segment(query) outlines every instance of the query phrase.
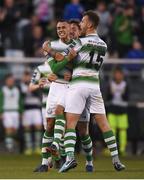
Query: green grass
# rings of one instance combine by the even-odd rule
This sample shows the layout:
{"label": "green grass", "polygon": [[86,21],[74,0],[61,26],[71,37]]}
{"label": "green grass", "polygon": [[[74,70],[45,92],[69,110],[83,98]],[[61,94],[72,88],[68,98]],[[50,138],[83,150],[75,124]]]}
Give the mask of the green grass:
{"label": "green grass", "polygon": [[127,166],[126,170],[122,172],[116,172],[113,168],[110,158],[101,157],[97,157],[94,162],[95,170],[93,173],[86,173],[85,170],[85,161],[82,155],[77,158],[78,164],[78,166],[74,169],[66,173],[58,173],[57,170],[53,169],[46,173],[33,173],[33,169],[38,165],[40,161],[40,157],[38,156],[33,156],[27,157],[23,155],[16,155],[10,154],[12,155],[8,155],[4,154],[6,155],[0,155],[0,178],[23,178],[44,179],[42,178],[51,179],[77,179],[81,178],[83,179],[110,178],[115,178],[113,179],[120,178],[125,178],[123,179],[131,178],[136,179],[140,178],[144,178],[144,157],[132,157],[122,158],[123,163]]}

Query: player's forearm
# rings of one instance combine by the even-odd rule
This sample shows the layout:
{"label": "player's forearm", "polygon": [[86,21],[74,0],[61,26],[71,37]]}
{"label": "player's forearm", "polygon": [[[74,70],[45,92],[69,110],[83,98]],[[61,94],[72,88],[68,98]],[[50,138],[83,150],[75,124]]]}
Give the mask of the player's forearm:
{"label": "player's forearm", "polygon": [[54,59],[49,62],[49,64],[53,73],[57,73],[61,70],[68,64],[69,61],[66,56],[63,61],[58,62]]}
{"label": "player's forearm", "polygon": [[31,92],[35,91],[39,89],[39,84],[30,84],[28,90]]}

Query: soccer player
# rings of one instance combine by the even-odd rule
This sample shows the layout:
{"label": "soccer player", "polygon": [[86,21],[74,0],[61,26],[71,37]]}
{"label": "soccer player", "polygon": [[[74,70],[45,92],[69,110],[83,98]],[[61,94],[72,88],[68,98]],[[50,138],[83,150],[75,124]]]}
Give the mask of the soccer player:
{"label": "soccer player", "polygon": [[5,132],[5,143],[6,147],[9,152],[13,152],[14,150],[14,139],[17,132],[17,130],[19,127],[20,113],[22,113],[22,103],[20,95],[20,92],[18,88],[15,84],[15,80],[12,74],[8,74],[5,78],[5,85],[1,88],[0,93],[0,116],[2,117],[2,121],[4,126]]}
{"label": "soccer player", "polygon": [[[33,152],[37,154],[40,154],[41,150],[41,142],[42,128],[42,124],[41,105],[41,101],[40,94],[38,91],[32,93],[28,91],[29,84],[31,79],[31,74],[29,71],[25,71],[23,75],[22,81],[20,84],[20,88],[23,96],[24,102],[24,109],[22,122],[24,129],[25,147],[25,151],[23,152],[27,155],[31,155]],[[35,141],[32,140],[32,125],[34,128],[34,139]]]}
{"label": "soccer player", "polygon": [[104,41],[101,40],[97,34],[96,31],[99,22],[99,18],[96,13],[92,11],[87,11],[84,15],[82,20],[80,24],[81,28],[81,32],[84,37],[79,40],[76,44],[74,48],[78,53],[76,58],[75,65],[72,77],[71,84],[68,90],[66,100],[66,118],[67,120],[65,138],[65,149],[67,156],[66,162],[62,167],[59,172],[63,172],[67,171],[72,168],[76,167],[77,164],[74,157],[74,150],[76,139],[75,127],[86,104],[88,104],[90,109],[90,113],[94,114],[97,123],[103,134],[104,140],[107,146],[110,151],[112,158],[112,162],[115,168],[118,172],[126,168],[120,161],[118,155],[117,145],[115,137],[107,120],[105,112],[104,104],[100,89],[99,82],[99,70],[103,62],[103,55],[104,57],[107,49],[107,46]]}
{"label": "soccer player", "polygon": [[[86,108],[83,112],[77,127],[78,130],[81,138],[82,146],[86,156],[86,171],[91,172],[93,171],[92,152],[92,143],[91,139],[89,135],[88,124],[90,118],[90,114],[89,114],[87,109]],[[55,114],[56,112],[56,118],[54,130],[54,140],[52,144],[51,149],[48,150],[53,152],[51,153],[55,153],[57,149],[58,151],[61,143],[61,140],[64,133],[65,127],[65,120],[64,113],[65,103],[65,99],[66,91],[64,94],[61,92],[60,91],[61,95],[60,101],[55,102],[56,109]],[[72,38],[76,39],[78,38],[80,34],[80,30],[79,23],[76,21],[71,21],[70,24],[70,28],[69,33],[71,37]],[[57,83],[53,82],[54,86],[53,90],[54,92],[54,88],[58,90]],[[45,48],[46,48],[48,44],[46,44],[42,47],[46,50]],[[57,95],[58,99],[60,96],[58,93]],[[50,101],[48,101],[48,104],[50,104]],[[55,60],[52,60],[51,58],[51,62]],[[52,69],[53,71],[53,68]]]}
{"label": "soccer player", "polygon": [[47,172],[48,170],[48,166],[51,167],[51,154],[47,152],[47,150],[46,149],[49,144],[51,144],[53,139],[46,136],[48,136],[47,126],[48,122],[46,120],[46,116],[45,118],[46,112],[46,102],[48,94],[51,81],[54,81],[57,77],[56,75],[52,74],[51,68],[49,66],[47,62],[46,62],[41,65],[40,65],[35,69],[33,74],[32,77],[31,81],[29,85],[29,91],[33,92],[39,90],[43,91],[42,92],[42,109],[43,123],[45,131],[43,135],[42,142],[42,150],[41,148],[42,160],[41,165],[37,167],[34,171],[35,172]]}
{"label": "soccer player", "polygon": [[[57,79],[55,80],[56,79],[51,80],[54,81],[51,85],[53,84],[58,85],[55,92],[54,88],[53,91],[52,98],[49,100],[47,100],[47,106],[51,106],[47,108],[45,116],[46,118],[46,124],[47,122],[46,130],[44,134],[44,138],[43,142],[49,142],[47,143],[43,143],[44,147],[43,149],[42,147],[42,156],[44,157],[42,161],[42,164],[37,168],[36,168],[35,172],[44,172],[48,171],[49,163],[47,159],[50,155],[51,154],[47,154],[46,150],[46,146],[49,148],[53,140],[53,133],[55,121],[55,110],[57,101],[60,96],[61,98],[62,90],[63,88],[64,90],[67,86],[68,81],[70,78],[69,74],[64,69],[64,71],[57,74],[57,67],[59,65],[60,67],[63,63],[59,62],[61,63],[55,61],[54,63],[49,62],[48,66],[51,66],[54,71],[55,75],[56,73],[57,75]],[[63,51],[68,47],[67,44],[70,40],[68,36],[69,29],[69,25],[67,22],[63,21],[59,21],[57,24],[57,33],[59,37],[60,38],[56,41],[52,41],[51,44],[52,47],[57,50]],[[46,79],[44,80],[41,79],[42,87],[45,83]],[[51,57],[49,54],[48,56],[48,61],[52,60],[51,59]],[[56,160],[57,163],[59,160],[59,158],[58,158],[54,160]],[[52,91],[50,87],[50,91],[49,94]],[[66,62],[64,62],[66,64],[68,63]],[[58,93],[56,92],[57,90],[58,92]],[[59,71],[59,66],[58,69]]]}
{"label": "soccer player", "polygon": [[110,103],[110,105],[108,109],[108,119],[114,133],[116,136],[118,130],[119,147],[119,151],[121,155],[125,155],[126,153],[127,137],[128,119],[127,110],[129,89],[128,91],[128,85],[126,81],[124,79],[124,74],[121,68],[116,68],[113,73],[113,79],[109,82],[108,95],[108,99]]}

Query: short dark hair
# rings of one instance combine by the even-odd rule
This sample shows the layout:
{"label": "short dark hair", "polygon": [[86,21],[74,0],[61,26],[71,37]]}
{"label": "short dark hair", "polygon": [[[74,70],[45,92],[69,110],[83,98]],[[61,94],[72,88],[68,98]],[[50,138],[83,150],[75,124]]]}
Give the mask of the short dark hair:
{"label": "short dark hair", "polygon": [[97,27],[99,23],[99,19],[100,20],[98,15],[95,11],[89,10],[85,12],[84,12],[83,16],[88,16],[89,19],[92,23],[94,28],[98,28]]}
{"label": "short dark hair", "polygon": [[76,19],[70,19],[69,22],[69,24],[75,24],[80,30],[80,21]]}
{"label": "short dark hair", "polygon": [[4,79],[5,81],[10,78],[14,76],[13,75],[12,73],[9,73],[5,75]]}
{"label": "short dark hair", "polygon": [[119,72],[123,74],[124,72],[123,73],[123,68],[120,66],[116,66],[113,70],[114,74],[115,72]]}
{"label": "short dark hair", "polygon": [[62,24],[64,22],[69,23],[69,21],[63,19],[59,19],[58,18],[57,23],[61,22]]}

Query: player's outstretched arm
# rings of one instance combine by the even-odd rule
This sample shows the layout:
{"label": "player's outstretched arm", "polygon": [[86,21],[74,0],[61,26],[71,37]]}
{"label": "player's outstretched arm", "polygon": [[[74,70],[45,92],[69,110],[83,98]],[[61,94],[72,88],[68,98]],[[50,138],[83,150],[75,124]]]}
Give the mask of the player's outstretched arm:
{"label": "player's outstretched arm", "polygon": [[65,55],[63,61],[58,62],[53,58],[52,57],[48,59],[48,62],[51,68],[52,72],[56,74],[66,66],[70,61],[74,59],[77,55],[76,50],[75,52],[72,48],[69,52],[69,53],[66,57]]}

